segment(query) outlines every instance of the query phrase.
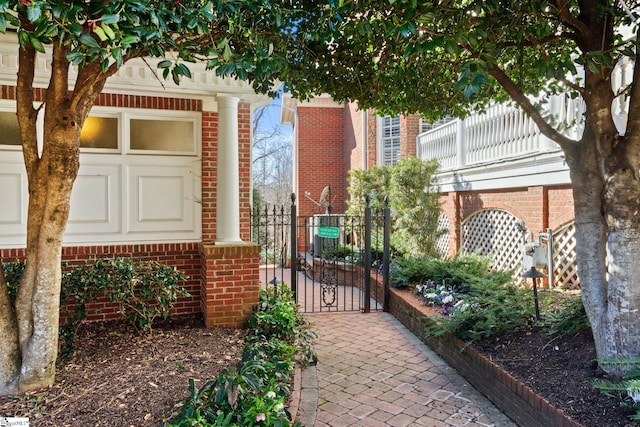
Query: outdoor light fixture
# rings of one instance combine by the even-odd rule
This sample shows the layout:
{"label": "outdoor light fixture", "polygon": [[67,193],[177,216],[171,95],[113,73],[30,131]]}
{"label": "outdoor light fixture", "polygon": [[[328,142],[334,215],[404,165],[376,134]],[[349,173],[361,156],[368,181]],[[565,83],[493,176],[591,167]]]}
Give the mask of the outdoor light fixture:
{"label": "outdoor light fixture", "polygon": [[280,285],[282,282],[279,278],[275,277],[270,281],[269,280],[268,284],[275,285]]}
{"label": "outdoor light fixture", "polygon": [[539,302],[538,300],[537,285],[538,279],[547,277],[547,275],[539,271],[532,265],[529,270],[524,271],[521,276],[526,279],[531,277],[533,284],[533,293],[534,297],[535,311],[536,321],[540,320]]}

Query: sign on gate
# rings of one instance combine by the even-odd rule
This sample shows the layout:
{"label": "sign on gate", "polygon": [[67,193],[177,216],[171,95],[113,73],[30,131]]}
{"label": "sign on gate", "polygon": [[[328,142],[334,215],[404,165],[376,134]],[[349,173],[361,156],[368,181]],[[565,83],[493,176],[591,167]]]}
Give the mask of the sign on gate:
{"label": "sign on gate", "polygon": [[320,226],[318,230],[318,236],[322,238],[332,238],[334,239],[339,237],[339,233],[340,231],[339,227],[321,226]]}

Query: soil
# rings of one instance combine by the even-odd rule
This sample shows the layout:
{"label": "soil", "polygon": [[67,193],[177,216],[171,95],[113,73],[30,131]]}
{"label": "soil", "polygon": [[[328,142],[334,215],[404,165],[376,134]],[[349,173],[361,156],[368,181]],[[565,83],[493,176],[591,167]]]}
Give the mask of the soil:
{"label": "soil", "polygon": [[205,329],[201,316],[190,315],[174,317],[157,325],[150,336],[137,336],[124,322],[89,323],[82,329],[76,342],[77,351],[67,360],[59,360],[55,384],[48,389],[19,398],[0,398],[0,416],[15,417],[28,417],[32,427],[82,427],[97,426],[122,427],[159,426],[174,403],[188,394],[188,379],[196,379],[196,387],[213,378],[224,368],[239,364],[245,341],[243,331],[234,329]]}
{"label": "soil", "polygon": [[[176,401],[188,395],[188,378],[195,378],[197,386],[217,375],[223,368],[238,364],[244,341],[244,331],[228,329],[205,329],[200,316],[179,316],[157,325],[152,336],[137,336],[122,322],[94,323],[86,325],[77,341],[77,350],[70,359],[59,361],[55,385],[46,390],[18,398],[0,398],[0,416],[28,417],[32,427],[79,427],[98,426],[123,427],[158,426],[169,414],[169,410]],[[512,374],[586,427],[633,426],[619,407],[619,398],[605,396],[591,387],[591,381],[598,376],[592,339],[588,330],[566,336],[550,336],[531,327],[508,333],[500,339],[477,343],[475,346]]]}
{"label": "soil", "polygon": [[550,335],[534,328],[524,328],[506,334],[498,340],[488,340],[474,345],[494,362],[504,368],[515,378],[525,383],[541,396],[545,398],[557,408],[561,409],[573,419],[587,427],[634,426],[620,406],[620,396],[606,396],[591,386],[591,382],[602,375],[595,362],[596,354],[590,330],[585,330],[569,335]]}

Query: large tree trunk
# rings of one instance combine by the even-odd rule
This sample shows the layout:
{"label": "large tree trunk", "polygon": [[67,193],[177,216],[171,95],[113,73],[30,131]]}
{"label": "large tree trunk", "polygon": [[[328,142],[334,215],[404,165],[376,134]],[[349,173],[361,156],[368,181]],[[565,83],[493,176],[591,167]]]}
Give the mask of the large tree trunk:
{"label": "large tree trunk", "polygon": [[[640,355],[640,264],[637,259],[640,252],[640,182],[638,178],[638,168],[640,156],[639,141],[631,131],[625,136],[619,135],[611,119],[611,92],[609,82],[592,86],[594,90],[585,99],[588,106],[585,133],[575,150],[565,150],[571,173],[574,198],[577,260],[584,305],[592,327],[597,356],[601,360],[636,358]],[[603,368],[615,377],[622,374],[630,367],[616,364]]]}
{"label": "large tree trunk", "polygon": [[18,323],[22,361],[19,384],[19,392],[40,388],[53,383],[55,375],[55,365],[58,347],[58,327],[61,278],[61,262],[62,242],[70,208],[69,202],[73,183],[76,177],[79,163],[78,148],[70,146],[69,142],[79,138],[79,135],[64,135],[70,133],[78,133],[61,119],[61,129],[50,129],[46,141],[48,150],[44,152],[34,176],[30,178],[29,223],[27,241],[27,265],[16,302],[16,311]]}
{"label": "large tree trunk", "polygon": [[107,75],[101,72],[99,65],[87,65],[79,70],[78,82],[72,95],[69,91],[68,82],[69,63],[66,58],[67,48],[54,43],[51,69],[52,74],[45,98],[44,122],[42,152],[38,150],[36,124],[39,110],[34,109],[33,81],[36,50],[29,46],[21,48],[17,86],[17,110],[29,187],[29,202],[26,250],[26,265],[14,307],[10,305],[5,285],[0,292],[0,395],[18,394],[52,385],[55,378],[55,367],[58,351],[58,332],[60,299],[62,242],[69,214],[72,188],[79,168],[79,142],[82,125],[103,86]]}

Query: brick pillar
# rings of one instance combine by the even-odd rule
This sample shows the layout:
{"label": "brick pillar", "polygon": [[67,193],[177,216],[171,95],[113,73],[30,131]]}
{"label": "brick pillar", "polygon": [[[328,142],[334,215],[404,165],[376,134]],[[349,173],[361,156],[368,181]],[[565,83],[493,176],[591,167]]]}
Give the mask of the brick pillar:
{"label": "brick pillar", "polygon": [[206,327],[244,327],[255,306],[259,304],[259,260],[260,246],[252,243],[232,243],[230,244],[201,245],[200,249],[203,261],[203,266],[201,290],[201,301]]}

